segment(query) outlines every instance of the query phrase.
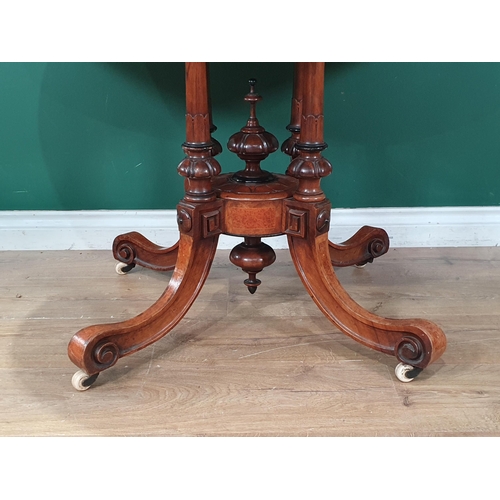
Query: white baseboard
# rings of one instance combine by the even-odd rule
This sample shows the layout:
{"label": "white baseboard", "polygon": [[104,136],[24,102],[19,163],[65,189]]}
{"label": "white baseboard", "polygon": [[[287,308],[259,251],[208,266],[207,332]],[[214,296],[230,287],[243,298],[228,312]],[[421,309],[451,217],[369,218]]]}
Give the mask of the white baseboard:
{"label": "white baseboard", "polygon": [[[179,239],[175,210],[145,210],[137,211],[108,211],[0,211],[0,250],[69,250],[110,249],[115,236],[128,231],[138,231],[155,243],[166,246],[174,244]],[[498,246],[500,242],[500,207],[432,207],[428,208],[394,208],[332,209],[330,239],[334,242],[340,242],[350,237],[364,224],[383,228],[389,233],[391,248],[412,247],[451,247]],[[230,249],[242,239],[222,235],[219,241],[219,249]],[[286,236],[264,239],[276,249],[287,248]]]}

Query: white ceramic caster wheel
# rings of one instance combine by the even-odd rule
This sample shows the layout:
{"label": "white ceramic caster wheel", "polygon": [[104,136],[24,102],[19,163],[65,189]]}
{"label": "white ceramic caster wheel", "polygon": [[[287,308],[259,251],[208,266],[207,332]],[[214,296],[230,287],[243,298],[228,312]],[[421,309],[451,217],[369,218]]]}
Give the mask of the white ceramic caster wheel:
{"label": "white ceramic caster wheel", "polygon": [[[411,382],[421,370],[410,365],[402,363],[400,363],[396,366],[395,371],[396,377],[402,382]],[[417,373],[412,377],[408,376],[408,372],[412,372],[410,371],[417,371]]]}
{"label": "white ceramic caster wheel", "polygon": [[130,265],[123,262],[118,262],[115,268],[116,272],[120,275],[124,275],[128,273],[132,268]]}
{"label": "white ceramic caster wheel", "polygon": [[88,390],[97,378],[98,374],[90,376],[82,370],[78,370],[73,376],[71,382],[73,386],[76,390],[83,391]]}

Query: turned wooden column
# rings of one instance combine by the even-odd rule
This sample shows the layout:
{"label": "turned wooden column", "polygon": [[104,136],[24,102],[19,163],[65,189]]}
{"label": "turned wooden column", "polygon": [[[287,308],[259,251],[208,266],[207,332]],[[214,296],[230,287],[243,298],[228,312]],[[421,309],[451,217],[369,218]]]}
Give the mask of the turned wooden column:
{"label": "turned wooden column", "polygon": [[185,67],[186,89],[186,142],[193,144],[201,144],[210,142],[210,123],[209,108],[208,85],[208,72],[207,63],[186,63]]}
{"label": "turned wooden column", "polygon": [[324,97],[324,63],[299,63],[297,71],[297,84],[303,93],[300,126],[300,140],[295,145],[297,156],[293,158],[287,170],[287,174],[299,179],[299,186],[294,196],[297,201],[316,202],[324,200],[325,196],[320,186],[321,178],[329,175],[332,171],[332,165],[322,156],[322,152],[327,146],[323,139],[323,127],[324,117],[323,113]]}
{"label": "turned wooden column", "polygon": [[206,85],[208,101],[209,118],[210,128],[210,137],[213,144],[212,149],[212,156],[216,156],[222,152],[222,146],[219,141],[218,141],[211,135],[218,129],[213,122],[212,103],[210,89],[210,71],[208,63],[204,63],[206,64]]}
{"label": "turned wooden column", "polygon": [[221,168],[218,162],[214,157],[214,143],[211,138],[211,131],[213,127],[210,114],[210,101],[208,75],[208,63],[185,63],[186,87],[186,140],[182,146],[187,156],[178,166],[178,173],[185,177],[185,193],[184,197],[177,206],[177,218],[181,234],[188,235],[196,240],[210,238],[221,233],[221,224],[222,220],[221,211],[222,202],[218,199],[213,186],[213,178],[220,174]]}
{"label": "turned wooden column", "polygon": [[281,147],[281,151],[295,159],[298,154],[295,145],[300,139],[302,111],[303,89],[303,81],[300,77],[303,71],[302,66],[306,63],[294,63],[293,92],[291,106],[291,117],[290,122],[286,129],[290,131],[291,135],[287,140],[285,140]]}
{"label": "turned wooden column", "polygon": [[217,198],[212,187],[211,178],[219,174],[221,170],[219,163],[213,157],[214,143],[211,138],[210,100],[208,88],[208,72],[207,63],[186,63],[186,142],[182,145],[187,157],[179,164],[178,169],[179,174],[185,177],[185,195],[184,200],[189,202],[212,201]]}

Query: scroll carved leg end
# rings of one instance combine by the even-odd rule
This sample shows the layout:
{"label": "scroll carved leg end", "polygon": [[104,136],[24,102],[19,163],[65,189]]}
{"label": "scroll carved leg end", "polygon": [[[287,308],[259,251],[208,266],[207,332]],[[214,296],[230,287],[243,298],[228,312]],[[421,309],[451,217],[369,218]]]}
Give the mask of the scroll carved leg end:
{"label": "scroll carved leg end", "polygon": [[76,375],[73,384],[76,389],[83,390],[95,381],[95,375],[115,365],[120,358],[131,354],[155,342],[171,331],[185,315],[198,295],[208,275],[217,248],[218,234],[204,238],[194,235],[181,233],[178,261],[171,279],[164,293],[151,307],[136,317],[119,323],[96,325],[85,328],[76,333],[71,340],[68,347],[69,358],[83,372]]}
{"label": "scroll carved leg end", "polygon": [[138,232],[129,232],[116,237],[113,243],[113,255],[115,259],[119,261],[116,267],[117,274],[126,274],[137,265],[158,271],[170,271],[174,269],[177,258],[178,248],[178,243],[170,247],[162,247],[153,243]]}
{"label": "scroll carved leg end", "polygon": [[122,355],[119,346],[108,338],[106,336],[111,325],[97,325],[82,329],[73,336],[68,346],[68,354],[71,361],[90,377],[97,374],[114,365]]}
{"label": "scroll carved leg end", "polygon": [[345,267],[354,265],[358,267],[362,267],[368,263],[371,263],[375,259],[387,253],[389,246],[389,237],[385,230],[369,226],[363,226],[360,230],[347,240],[339,244],[329,242],[329,247],[331,262],[334,267]]}

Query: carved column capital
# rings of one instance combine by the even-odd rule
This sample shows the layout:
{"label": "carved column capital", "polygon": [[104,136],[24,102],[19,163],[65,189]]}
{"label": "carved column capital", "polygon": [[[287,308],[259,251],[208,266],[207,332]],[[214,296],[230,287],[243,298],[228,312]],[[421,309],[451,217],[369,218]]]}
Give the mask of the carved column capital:
{"label": "carved column capital", "polygon": [[299,186],[294,196],[295,199],[302,201],[310,201],[314,202],[324,200],[325,196],[320,186],[321,178],[325,177],[331,174],[332,170],[332,166],[330,162],[322,156],[321,151],[326,147],[325,143],[313,145],[306,145],[297,143],[295,147],[299,155],[292,159],[286,173],[291,176],[299,179]]}
{"label": "carved column capital", "polygon": [[217,160],[208,154],[197,154],[193,153],[194,148],[184,148],[189,150],[188,156],[182,160],[177,169],[179,174],[184,177],[191,179],[200,179],[212,177],[218,175],[221,171],[221,167]]}
{"label": "carved column capital", "polygon": [[[287,174],[299,179],[308,178],[320,179],[321,178],[330,175],[332,171],[332,166],[330,162],[320,154],[316,153],[309,154],[305,151],[293,159],[289,165],[287,170]],[[297,144],[296,147],[299,149]]]}
{"label": "carved column capital", "polygon": [[185,199],[189,201],[213,201],[216,197],[212,184],[212,177],[219,175],[221,171],[221,167],[218,161],[212,156],[211,151],[213,142],[195,144],[189,143],[184,143],[183,148],[187,155],[180,163],[177,169],[179,174],[185,178]]}

